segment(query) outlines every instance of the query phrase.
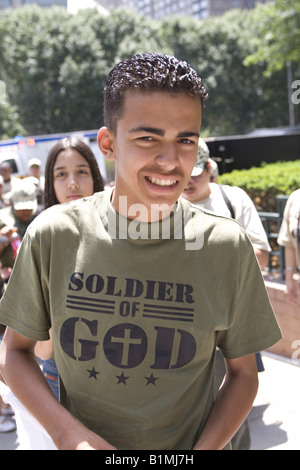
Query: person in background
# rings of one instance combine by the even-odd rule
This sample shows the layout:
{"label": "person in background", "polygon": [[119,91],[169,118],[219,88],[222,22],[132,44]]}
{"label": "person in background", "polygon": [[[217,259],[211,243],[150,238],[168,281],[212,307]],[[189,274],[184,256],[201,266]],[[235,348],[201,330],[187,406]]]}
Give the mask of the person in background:
{"label": "person in background", "polygon": [[14,188],[11,194],[11,205],[0,209],[0,261],[3,268],[12,268],[14,264],[16,256],[16,251],[14,242],[17,238],[22,239],[30,223],[38,214],[36,191],[35,185],[30,182],[28,182],[24,179]]}
{"label": "person in background", "polygon": [[252,244],[262,271],[268,264],[269,253],[271,250],[265,231],[256,209],[252,201],[245,191],[238,187],[232,187],[223,185],[219,185],[211,181],[211,162],[209,149],[205,141],[200,138],[199,142],[197,162],[193,170],[189,181],[182,194],[183,197],[193,204],[201,204],[202,207],[211,211],[217,214],[233,218],[239,222],[244,228]]}
{"label": "person in background", "polygon": [[[50,151],[47,159],[45,171],[45,181],[44,204],[46,209],[54,205],[73,201],[81,198],[90,196],[96,192],[103,191],[104,187],[103,179],[100,173],[97,162],[93,153],[89,146],[76,137],[71,137],[59,141]],[[53,353],[53,348],[52,339],[47,342],[38,342],[35,349],[36,355],[43,360],[43,372],[55,396],[59,399],[59,381],[57,368],[54,359],[51,357]]]}
{"label": "person in background", "polygon": [[209,160],[211,168],[211,177],[210,181],[216,183],[218,182],[219,172],[218,165],[216,161],[215,161],[211,158],[209,158]]}
{"label": "person in background", "polygon": [[33,158],[28,161],[28,177],[31,178],[35,178],[37,181],[36,188],[38,204],[39,208],[42,209],[43,207],[43,199],[45,184],[45,178],[41,173],[41,161],[37,158]]}
{"label": "person in background", "polygon": [[0,175],[1,175],[3,179],[2,190],[2,199],[4,203],[5,207],[6,206],[10,205],[12,192],[20,183],[21,179],[17,177],[12,175],[13,170],[9,162],[7,161],[3,161],[0,165]]}
{"label": "person in background", "polygon": [[[37,201],[35,191],[35,186],[29,182],[22,180],[19,185],[14,188],[11,194],[11,205],[0,210],[0,296],[2,296],[11,273],[17,254],[20,243],[30,223],[36,215],[37,211]],[[16,427],[15,421],[12,418],[14,413],[11,407],[3,402],[0,396],[0,432],[8,432],[13,431]],[[1,340],[5,329],[4,325],[0,325],[0,332]]]}
{"label": "person in background", "polygon": [[[241,188],[235,187],[225,186],[217,184],[217,164],[210,157],[209,149],[205,141],[200,138],[199,142],[197,162],[192,172],[190,180],[183,193],[182,196],[194,204],[200,204],[204,209],[208,209],[217,214],[233,218],[237,220],[245,229],[252,243],[261,268],[264,269],[268,263],[268,252],[271,251],[265,231],[255,207],[248,195]],[[232,439],[232,445],[234,450],[250,450],[250,430],[246,419],[241,428]],[[219,388],[225,376],[225,365],[224,360],[219,350],[217,352],[215,381],[216,393]],[[264,369],[260,353],[256,353],[256,358],[258,370],[261,373]]]}
{"label": "person in background", "polygon": [[299,281],[300,269],[300,188],[291,194],[288,199],[286,204],[277,242],[280,245],[284,247],[285,265],[285,273],[286,293],[289,301],[296,305],[300,305],[300,285]]}

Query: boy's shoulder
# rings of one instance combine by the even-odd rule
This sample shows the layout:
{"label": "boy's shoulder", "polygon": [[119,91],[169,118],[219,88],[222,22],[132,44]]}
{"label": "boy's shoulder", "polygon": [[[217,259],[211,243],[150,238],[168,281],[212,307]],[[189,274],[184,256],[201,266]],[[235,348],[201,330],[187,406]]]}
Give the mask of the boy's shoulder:
{"label": "boy's shoulder", "polygon": [[94,211],[101,215],[109,199],[106,190],[98,193],[95,193],[91,196],[82,198],[78,200],[70,202],[55,205],[42,211],[34,220],[30,225],[28,231],[32,234],[37,231],[41,232],[45,230],[60,230],[67,226],[69,226],[73,224],[78,225],[81,221],[83,219],[89,218]]}

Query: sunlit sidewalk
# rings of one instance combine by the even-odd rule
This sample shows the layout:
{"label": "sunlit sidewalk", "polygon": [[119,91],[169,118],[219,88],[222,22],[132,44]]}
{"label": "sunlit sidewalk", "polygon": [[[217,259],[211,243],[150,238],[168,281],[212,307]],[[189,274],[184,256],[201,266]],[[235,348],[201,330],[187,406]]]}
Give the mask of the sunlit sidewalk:
{"label": "sunlit sidewalk", "polygon": [[300,417],[300,361],[296,362],[289,361],[285,358],[268,353],[262,353],[265,371],[259,374],[259,378],[260,384],[258,393],[249,417],[251,437],[251,450],[300,450],[300,437],[299,433]]}

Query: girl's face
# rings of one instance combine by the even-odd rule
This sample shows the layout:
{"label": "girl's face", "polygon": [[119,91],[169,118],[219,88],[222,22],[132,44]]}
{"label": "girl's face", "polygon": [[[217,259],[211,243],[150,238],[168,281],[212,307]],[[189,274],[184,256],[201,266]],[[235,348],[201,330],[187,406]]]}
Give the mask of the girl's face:
{"label": "girl's face", "polygon": [[59,203],[63,203],[93,195],[94,189],[93,180],[90,167],[88,163],[80,153],[74,149],[67,149],[59,153],[55,162],[53,170],[54,186],[56,197]]}

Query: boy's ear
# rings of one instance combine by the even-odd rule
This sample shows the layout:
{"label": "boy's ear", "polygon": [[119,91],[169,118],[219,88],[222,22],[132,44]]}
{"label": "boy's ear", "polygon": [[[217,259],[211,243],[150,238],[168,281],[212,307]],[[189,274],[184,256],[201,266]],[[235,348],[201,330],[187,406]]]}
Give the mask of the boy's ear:
{"label": "boy's ear", "polygon": [[98,145],[100,150],[104,155],[107,159],[112,161],[115,160],[114,143],[114,135],[112,131],[111,131],[106,127],[102,127],[98,132],[97,139]]}

